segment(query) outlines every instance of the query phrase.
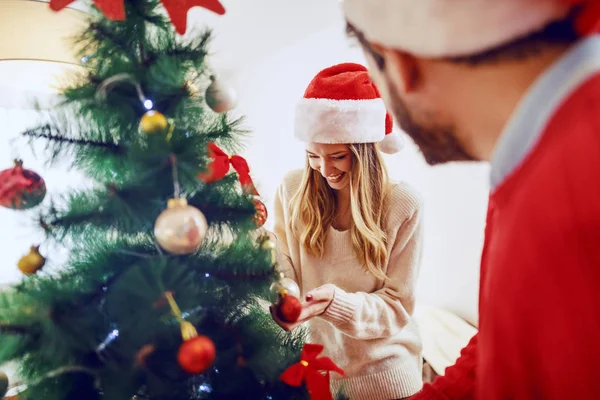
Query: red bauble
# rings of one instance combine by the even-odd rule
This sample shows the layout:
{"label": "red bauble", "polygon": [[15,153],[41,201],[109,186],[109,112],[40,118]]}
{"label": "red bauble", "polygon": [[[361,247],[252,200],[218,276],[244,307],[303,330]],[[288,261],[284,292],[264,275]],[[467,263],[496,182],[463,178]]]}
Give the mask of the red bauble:
{"label": "red bauble", "polygon": [[24,169],[20,160],[16,160],[13,168],[0,171],[0,206],[15,209],[23,210],[33,208],[42,202],[46,193],[46,186],[44,180],[36,173],[30,170]]}
{"label": "red bauble", "polygon": [[211,339],[205,336],[197,336],[183,342],[178,353],[178,361],[182,369],[191,374],[198,374],[203,372],[212,365],[216,355],[216,349],[214,344]]}
{"label": "red bauble", "polygon": [[301,313],[302,309],[302,305],[300,301],[297,297],[287,294],[282,296],[277,306],[277,314],[280,320],[285,322],[292,323],[297,321]]}
{"label": "red bauble", "polygon": [[253,220],[259,229],[261,227],[266,223],[268,216],[268,212],[266,206],[261,201],[257,199],[253,199],[253,202],[256,210],[256,214],[253,218]]}

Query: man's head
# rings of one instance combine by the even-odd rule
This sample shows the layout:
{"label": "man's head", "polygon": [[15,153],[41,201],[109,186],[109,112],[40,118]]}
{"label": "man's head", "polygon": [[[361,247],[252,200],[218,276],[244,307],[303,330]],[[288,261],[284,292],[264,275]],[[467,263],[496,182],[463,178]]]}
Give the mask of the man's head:
{"label": "man's head", "polygon": [[459,2],[448,0],[343,0],[349,35],[358,39],[367,57],[372,78],[380,90],[382,97],[404,131],[412,137],[430,164],[458,161],[487,159],[488,149],[492,147],[514,106],[533,79],[560,53],[551,49],[565,49],[577,39],[571,18],[573,5],[567,3],[579,0],[466,0]]}

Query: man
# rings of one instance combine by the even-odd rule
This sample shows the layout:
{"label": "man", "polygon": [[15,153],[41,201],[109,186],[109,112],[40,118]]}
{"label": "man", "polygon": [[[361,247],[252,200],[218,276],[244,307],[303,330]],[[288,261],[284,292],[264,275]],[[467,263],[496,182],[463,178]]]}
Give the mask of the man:
{"label": "man", "polygon": [[600,38],[592,34],[600,19],[600,1],[589,0],[342,0],[349,32],[358,38],[367,56],[373,79],[401,127],[411,136],[431,165],[455,161],[483,160],[492,162],[490,202],[481,270],[480,295],[480,329],[454,366],[413,399],[600,399],[599,359],[600,349]]}

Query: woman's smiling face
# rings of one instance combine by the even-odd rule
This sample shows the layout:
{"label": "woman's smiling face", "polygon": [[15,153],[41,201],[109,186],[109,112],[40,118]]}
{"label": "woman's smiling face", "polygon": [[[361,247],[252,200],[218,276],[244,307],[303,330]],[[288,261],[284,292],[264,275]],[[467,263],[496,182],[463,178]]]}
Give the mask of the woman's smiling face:
{"label": "woman's smiling face", "polygon": [[347,144],[336,144],[310,143],[306,149],[310,167],[320,173],[327,182],[330,187],[335,190],[341,190],[347,187],[350,181],[350,173],[352,166],[352,153]]}

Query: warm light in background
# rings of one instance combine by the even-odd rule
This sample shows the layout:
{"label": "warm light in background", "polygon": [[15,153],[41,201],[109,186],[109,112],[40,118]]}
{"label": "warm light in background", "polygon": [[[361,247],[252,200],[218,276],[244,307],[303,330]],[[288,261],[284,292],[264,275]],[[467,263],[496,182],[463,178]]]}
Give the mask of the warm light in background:
{"label": "warm light in background", "polygon": [[82,28],[86,14],[79,10],[68,8],[58,12],[51,11],[47,2],[30,0],[1,0],[0,5],[0,90],[51,93],[56,91],[58,80],[68,70],[80,68],[80,60],[76,59],[74,46],[68,39]]}

